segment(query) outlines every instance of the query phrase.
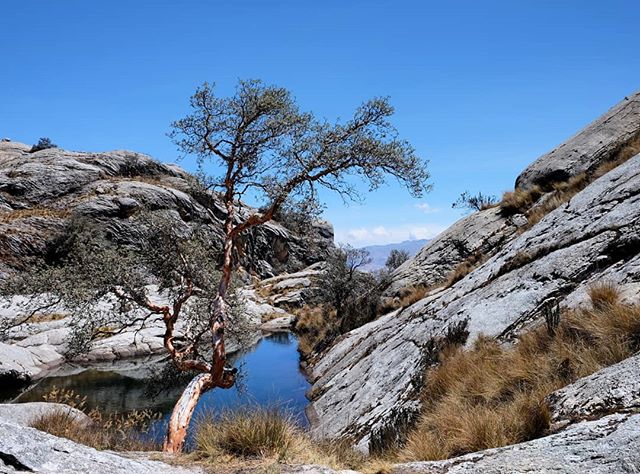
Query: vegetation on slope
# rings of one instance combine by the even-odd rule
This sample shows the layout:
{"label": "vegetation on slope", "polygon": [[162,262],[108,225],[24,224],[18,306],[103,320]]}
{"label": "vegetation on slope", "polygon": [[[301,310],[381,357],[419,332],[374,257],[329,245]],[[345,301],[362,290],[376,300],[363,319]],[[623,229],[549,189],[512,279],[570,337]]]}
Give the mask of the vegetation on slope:
{"label": "vegetation on slope", "polygon": [[421,417],[399,454],[401,460],[437,460],[485,449],[508,445],[525,441],[544,435],[549,427],[549,414],[544,398],[554,391],[582,377],[627,358],[640,348],[640,305],[630,305],[620,302],[618,289],[604,283],[590,289],[591,307],[565,312],[561,316],[553,306],[547,312],[547,324],[525,333],[513,347],[503,347],[496,340],[480,337],[470,350],[450,346],[441,353],[439,364],[427,371],[422,400],[423,410]]}

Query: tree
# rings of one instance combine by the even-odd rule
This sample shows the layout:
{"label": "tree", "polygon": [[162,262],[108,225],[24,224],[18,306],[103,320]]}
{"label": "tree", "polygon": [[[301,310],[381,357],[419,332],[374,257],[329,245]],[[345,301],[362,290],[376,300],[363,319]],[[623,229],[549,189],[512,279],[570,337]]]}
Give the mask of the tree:
{"label": "tree", "polygon": [[[317,209],[317,188],[322,187],[338,193],[346,200],[358,200],[358,191],[348,178],[357,176],[372,189],[379,187],[388,176],[393,176],[406,186],[412,195],[419,197],[429,190],[427,166],[417,155],[409,143],[398,138],[397,131],[387,119],[394,113],[386,98],[377,98],[361,104],[350,121],[334,124],[315,118],[313,114],[300,111],[290,93],[284,88],[268,86],[257,80],[239,81],[234,96],[226,98],[217,97],[207,82],[197,89],[190,101],[191,114],[173,123],[170,136],[184,155],[195,155],[200,165],[201,174],[210,189],[220,191],[226,209],[222,271],[217,293],[213,296],[213,311],[210,318],[213,352],[210,367],[194,378],[178,401],[171,417],[164,449],[171,452],[180,451],[192,413],[201,394],[215,387],[228,388],[234,384],[234,374],[226,368],[224,337],[228,316],[225,299],[234,267],[233,256],[240,236],[252,227],[266,223],[287,205]],[[236,215],[236,204],[246,196],[265,202],[261,211],[247,215]],[[213,166],[218,172],[208,172]]]}
{"label": "tree", "polygon": [[475,195],[471,195],[468,191],[464,191],[456,201],[452,204],[452,208],[465,209],[472,211],[480,211],[494,206],[497,202],[497,198],[492,195],[485,195],[480,192]]}
{"label": "tree", "polygon": [[392,249],[385,263],[385,266],[388,271],[391,272],[397,268],[410,258],[409,254],[406,250],[400,249]]}
{"label": "tree", "polygon": [[57,145],[53,144],[51,140],[48,138],[44,137],[39,139],[37,143],[33,145],[29,151],[29,153],[33,153],[42,150],[52,148],[57,148]]}

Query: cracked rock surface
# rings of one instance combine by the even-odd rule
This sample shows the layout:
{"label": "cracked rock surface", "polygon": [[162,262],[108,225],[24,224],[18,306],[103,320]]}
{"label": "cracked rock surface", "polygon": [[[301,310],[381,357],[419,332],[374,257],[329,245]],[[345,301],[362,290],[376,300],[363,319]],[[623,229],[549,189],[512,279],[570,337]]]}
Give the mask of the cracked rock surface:
{"label": "cracked rock surface", "polygon": [[98,451],[92,448],[30,428],[24,427],[0,418],[0,473],[35,472],[45,474],[95,474],[99,473],[122,474],[188,474],[203,473],[198,469],[188,469],[171,466],[162,462],[140,459],[131,459],[112,452]]}
{"label": "cracked rock surface", "polygon": [[359,449],[366,451],[378,431],[390,426],[398,416],[410,416],[418,411],[417,387],[422,371],[422,348],[431,338],[443,335],[449,325],[467,319],[471,344],[481,333],[508,342],[541,316],[541,308],[550,296],[575,306],[589,285],[605,277],[619,283],[628,298],[637,300],[640,275],[640,154],[591,183],[568,202],[550,213],[534,226],[504,245],[495,255],[451,287],[430,295],[400,312],[394,312],[345,335],[318,361],[311,374],[314,384],[309,394],[312,402],[308,410],[313,432],[318,437],[353,436]]}
{"label": "cracked rock surface", "polygon": [[567,386],[550,394],[547,399],[551,410],[553,422],[561,425],[587,419],[593,419],[613,412],[636,411],[640,408],[640,355],[636,355],[582,378]]}
{"label": "cracked rock surface", "polygon": [[561,181],[584,172],[592,171],[605,161],[625,143],[640,133],[640,91],[626,97],[606,113],[570,139],[550,152],[540,157],[524,170],[518,177],[516,181],[516,187],[526,189],[538,184],[547,184],[553,181]]}
{"label": "cracked rock surface", "polygon": [[636,473],[640,468],[640,415],[631,415],[616,414],[595,421],[579,423],[560,433],[520,444],[478,452],[444,461],[426,462],[415,462],[396,466],[392,473],[397,474],[558,474],[605,474]]}

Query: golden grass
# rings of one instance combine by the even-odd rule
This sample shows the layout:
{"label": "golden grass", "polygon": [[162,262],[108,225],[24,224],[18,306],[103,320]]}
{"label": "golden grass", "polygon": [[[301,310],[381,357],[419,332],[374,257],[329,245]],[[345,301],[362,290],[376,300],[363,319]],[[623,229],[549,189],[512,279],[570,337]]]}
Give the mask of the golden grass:
{"label": "golden grass", "polygon": [[[70,410],[62,410],[37,417],[30,425],[38,430],[101,450],[136,451],[144,451],[159,450],[158,445],[142,436],[157,416],[149,411],[134,411],[123,414],[107,414],[95,409],[85,413],[92,419],[90,424],[77,419]],[[45,401],[55,403],[62,403],[85,412],[86,397],[81,397],[70,390],[54,388],[51,392],[44,397]]]}
{"label": "golden grass", "polygon": [[465,260],[457,265],[448,275],[443,285],[446,289],[462,279],[487,260],[486,256],[482,253],[474,253]]}
{"label": "golden grass", "polygon": [[63,210],[39,207],[36,207],[28,209],[20,209],[7,212],[0,212],[0,222],[5,223],[9,223],[17,220],[35,217],[48,218],[60,218],[60,219],[69,217],[71,213],[68,209],[63,209]]}
{"label": "golden grass", "polygon": [[504,214],[511,215],[521,213],[525,213],[544,193],[540,187],[536,185],[529,189],[516,189],[513,191],[508,191],[504,193],[502,199],[498,204],[501,210]]}
{"label": "golden grass", "polygon": [[368,461],[366,456],[354,450],[348,440],[314,440],[296,424],[290,415],[277,408],[260,409],[256,408],[228,412],[218,417],[207,416],[197,422],[195,439],[196,447],[194,453],[200,460],[224,470],[230,466],[242,466],[249,462],[259,466],[272,469],[278,464],[319,464],[338,469],[353,469],[362,468]]}
{"label": "golden grass", "polygon": [[337,323],[336,318],[335,310],[328,310],[322,305],[314,307],[306,306],[292,310],[292,313],[296,316],[295,331],[298,337],[298,349],[304,359],[312,358],[313,354],[316,353],[322,341],[326,339],[330,332],[333,331]]}
{"label": "golden grass", "polygon": [[526,441],[543,435],[549,426],[549,412],[544,400],[547,395],[579,378],[627,358],[640,348],[640,305],[627,305],[620,302],[617,291],[610,285],[597,285],[590,289],[591,307],[564,313],[553,335],[544,327],[539,327],[522,336],[516,345],[510,348],[501,347],[495,340],[480,337],[471,349],[449,348],[441,356],[441,364],[427,372],[423,398],[423,412],[399,456],[402,461],[443,459],[467,453]]}

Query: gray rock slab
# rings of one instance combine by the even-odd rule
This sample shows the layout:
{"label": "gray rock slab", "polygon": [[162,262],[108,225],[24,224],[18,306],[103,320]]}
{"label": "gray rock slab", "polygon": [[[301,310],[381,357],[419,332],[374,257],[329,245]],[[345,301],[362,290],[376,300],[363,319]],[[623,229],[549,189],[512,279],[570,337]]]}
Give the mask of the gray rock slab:
{"label": "gray rock slab", "polygon": [[392,474],[582,474],[607,474],[636,473],[640,471],[640,415],[633,416],[616,414],[596,421],[580,423],[560,433],[528,442],[510,446],[478,452],[444,461],[428,462],[416,462],[398,465],[393,469]]}
{"label": "gray rock slab", "polygon": [[562,181],[583,172],[594,170],[602,163],[610,158],[613,153],[629,140],[640,133],[640,91],[625,98],[602,116],[586,127],[573,137],[550,152],[540,157],[525,169],[518,177],[516,181],[516,187],[526,189],[538,184],[545,184],[555,181]]}

